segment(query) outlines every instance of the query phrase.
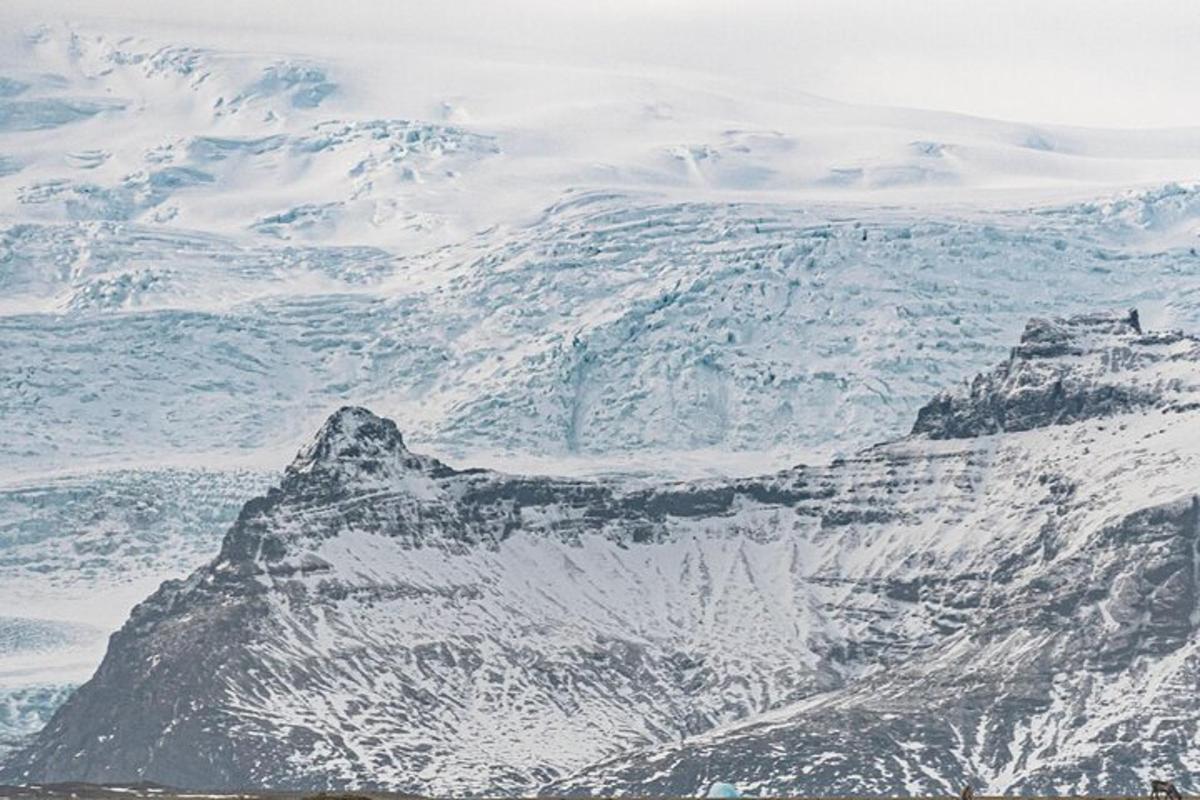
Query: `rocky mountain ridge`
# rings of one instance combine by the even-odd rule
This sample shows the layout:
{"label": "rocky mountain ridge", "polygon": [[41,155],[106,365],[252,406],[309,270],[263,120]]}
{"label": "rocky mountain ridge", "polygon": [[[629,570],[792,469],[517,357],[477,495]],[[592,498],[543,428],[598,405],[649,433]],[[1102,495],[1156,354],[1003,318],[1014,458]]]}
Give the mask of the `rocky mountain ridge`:
{"label": "rocky mountain ridge", "polygon": [[200,788],[376,787],[425,793],[692,794],[714,777],[773,794],[937,793],[967,781],[995,792],[1134,791],[1151,769],[1177,774],[1200,766],[1195,709],[1200,563],[1196,476],[1200,471],[1200,339],[1143,332],[1135,314],[1033,321],[1007,363],[923,408],[911,436],[832,463],[754,478],[656,484],[631,479],[565,480],[456,469],[408,450],[396,424],[356,407],[337,411],[269,493],[246,504],[214,561],[183,581],[170,581],[134,610],[93,679],[74,694],[34,742],[7,762],[2,780],[153,781]]}

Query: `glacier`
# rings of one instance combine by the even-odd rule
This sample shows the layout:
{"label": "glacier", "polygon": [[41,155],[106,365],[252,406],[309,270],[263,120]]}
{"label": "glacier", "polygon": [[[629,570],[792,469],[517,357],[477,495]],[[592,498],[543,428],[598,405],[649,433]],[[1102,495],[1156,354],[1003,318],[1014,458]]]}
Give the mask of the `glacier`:
{"label": "glacier", "polygon": [[[101,662],[106,638],[161,581],[184,577],[208,561],[245,499],[267,490],[277,469],[338,406],[360,404],[399,421],[410,445],[447,463],[585,478],[634,475],[646,480],[719,480],[847,458],[908,428],[928,399],[1003,358],[1030,318],[1139,307],[1146,329],[1200,329],[1196,247],[1200,244],[1200,141],[1188,130],[1105,130],[991,120],[940,112],[863,106],[676,73],[522,63],[507,52],[450,57],[429,47],[349,50],[320,36],[255,43],[215,30],[129,30],[76,9],[79,19],[0,26],[0,569],[0,750],[18,747]],[[757,707],[739,694],[730,707]]]}

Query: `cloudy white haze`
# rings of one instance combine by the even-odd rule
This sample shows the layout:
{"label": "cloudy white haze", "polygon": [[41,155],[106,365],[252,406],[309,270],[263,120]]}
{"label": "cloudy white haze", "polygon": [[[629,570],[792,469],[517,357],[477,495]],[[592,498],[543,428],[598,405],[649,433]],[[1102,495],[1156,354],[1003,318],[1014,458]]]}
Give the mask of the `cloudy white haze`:
{"label": "cloudy white haze", "polygon": [[382,43],[392,47],[481,48],[489,55],[555,63],[674,67],[748,80],[755,91],[813,93],[848,102],[937,109],[1012,120],[1115,127],[1200,126],[1200,50],[1200,14],[1189,0],[988,0],[926,0],[917,4],[884,0],[629,0],[552,2],[545,0],[431,2],[351,0],[347,2],[214,2],[210,3],[9,1],[0,13],[5,18],[122,19],[145,31],[150,25],[186,26],[194,38],[204,38],[206,29],[242,32],[250,41],[290,33]]}

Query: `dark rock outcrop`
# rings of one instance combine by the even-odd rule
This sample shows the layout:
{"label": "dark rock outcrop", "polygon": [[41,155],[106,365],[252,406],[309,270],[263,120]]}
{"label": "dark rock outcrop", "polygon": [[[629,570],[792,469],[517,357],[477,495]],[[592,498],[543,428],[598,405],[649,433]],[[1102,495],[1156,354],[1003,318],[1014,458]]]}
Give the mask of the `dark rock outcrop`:
{"label": "dark rock outcrop", "polygon": [[1059,320],[1031,319],[1009,359],[990,372],[977,375],[965,388],[940,394],[919,410],[912,434],[937,439],[966,438],[1009,431],[1024,431],[1170,404],[1182,385],[1170,373],[1169,366],[1176,361],[1194,362],[1200,342],[1177,333],[1143,334],[1136,310],[1126,315],[1089,314]]}

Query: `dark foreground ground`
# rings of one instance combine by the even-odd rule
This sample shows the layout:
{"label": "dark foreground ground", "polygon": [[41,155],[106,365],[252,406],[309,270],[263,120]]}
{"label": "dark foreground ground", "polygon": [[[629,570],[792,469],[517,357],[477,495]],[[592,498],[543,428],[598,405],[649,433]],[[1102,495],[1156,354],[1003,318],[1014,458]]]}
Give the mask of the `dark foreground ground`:
{"label": "dark foreground ground", "polygon": [[[151,784],[117,786],[74,783],[24,786],[0,786],[0,800],[168,800],[326,800],[415,800],[416,796],[382,792],[324,793],[303,793],[264,791],[258,792],[222,793],[183,790]],[[1051,797],[1021,797],[1020,800],[1150,800],[1147,796],[1111,795],[1107,796]],[[913,798],[807,797],[802,800],[914,800]],[[1016,799],[977,795],[975,800],[1012,800]],[[930,797],[916,800],[956,800],[956,798]]]}
{"label": "dark foreground ground", "polygon": [[344,793],[302,793],[269,791],[233,793],[183,790],[154,784],[114,785],[100,785],[81,783],[62,783],[24,786],[10,786],[0,785],[0,800],[132,800],[205,800],[209,798],[216,800],[414,800],[414,796],[384,792]]}

